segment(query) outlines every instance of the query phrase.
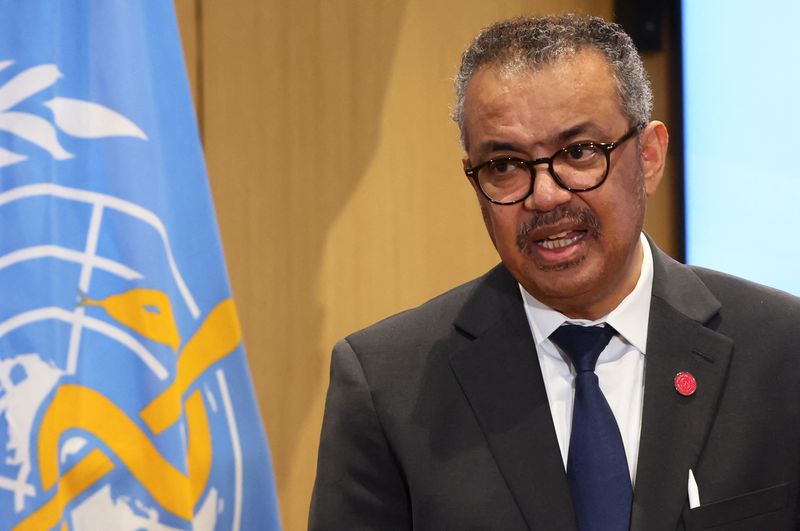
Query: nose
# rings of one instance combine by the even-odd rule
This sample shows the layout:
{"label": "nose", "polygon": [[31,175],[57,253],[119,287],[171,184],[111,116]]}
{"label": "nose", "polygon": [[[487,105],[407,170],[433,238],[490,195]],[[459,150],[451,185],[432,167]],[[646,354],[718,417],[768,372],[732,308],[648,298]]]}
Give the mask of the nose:
{"label": "nose", "polygon": [[533,167],[534,176],[533,185],[533,193],[525,199],[524,204],[526,208],[542,212],[547,212],[552,210],[565,203],[569,202],[573,193],[561,187],[550,172],[547,164],[538,164]]}

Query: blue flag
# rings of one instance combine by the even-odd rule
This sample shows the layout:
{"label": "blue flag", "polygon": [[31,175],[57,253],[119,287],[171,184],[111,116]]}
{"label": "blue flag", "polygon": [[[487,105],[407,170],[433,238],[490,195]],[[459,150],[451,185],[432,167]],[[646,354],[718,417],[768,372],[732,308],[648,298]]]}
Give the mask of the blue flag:
{"label": "blue flag", "polygon": [[171,1],[34,1],[0,0],[0,209],[0,530],[267,530],[279,528],[270,459],[249,376],[239,326],[228,283]]}

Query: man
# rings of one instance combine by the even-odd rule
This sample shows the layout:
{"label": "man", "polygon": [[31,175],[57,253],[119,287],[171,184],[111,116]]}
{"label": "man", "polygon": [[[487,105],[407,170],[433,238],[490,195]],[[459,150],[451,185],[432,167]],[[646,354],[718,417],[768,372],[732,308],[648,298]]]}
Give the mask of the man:
{"label": "man", "polygon": [[[646,198],[656,191],[663,172],[669,136],[663,123],[650,120],[651,93],[642,63],[629,37],[617,26],[595,18],[566,16],[504,21],[481,32],[466,50],[456,82],[457,103],[453,114],[462,132],[465,171],[478,197],[485,224],[503,263],[482,277],[422,305],[348,337],[335,346],[310,519],[311,530],[521,530],[777,530],[797,528],[797,482],[800,469],[800,301],[795,297],[712,271],[684,266],[670,259],[642,234]],[[581,362],[582,337],[591,337],[591,363]]]}

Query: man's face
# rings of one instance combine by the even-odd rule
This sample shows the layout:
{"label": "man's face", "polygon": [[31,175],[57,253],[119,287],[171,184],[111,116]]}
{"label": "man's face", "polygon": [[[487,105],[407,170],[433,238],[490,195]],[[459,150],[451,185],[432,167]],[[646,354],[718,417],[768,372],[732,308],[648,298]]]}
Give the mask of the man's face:
{"label": "man's face", "polygon": [[[662,174],[668,136],[662,123],[652,122],[639,134],[612,151],[608,177],[603,186],[589,192],[573,193],[560,188],[548,173],[546,165],[537,165],[533,195],[514,205],[493,205],[476,190],[489,234],[504,264],[527,291],[543,302],[569,316],[593,319],[608,313],[634,288],[639,276],[642,254],[639,238],[644,218],[646,197],[655,191]],[[614,142],[632,127],[622,112],[616,84],[607,60],[595,51],[585,50],[536,72],[522,71],[509,74],[491,66],[480,69],[469,83],[464,102],[464,121],[469,160],[473,166],[492,158],[511,156],[527,159],[550,157],[556,150],[580,141]]]}

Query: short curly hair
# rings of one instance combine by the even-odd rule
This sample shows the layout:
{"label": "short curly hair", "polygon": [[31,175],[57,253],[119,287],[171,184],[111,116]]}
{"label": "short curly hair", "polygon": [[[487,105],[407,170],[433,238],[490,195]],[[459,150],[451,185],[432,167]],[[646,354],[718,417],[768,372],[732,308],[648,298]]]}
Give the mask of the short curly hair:
{"label": "short curly hair", "polygon": [[451,114],[452,119],[459,125],[462,144],[466,147],[466,139],[464,127],[464,98],[470,80],[481,67],[489,65],[512,70],[525,68],[534,71],[588,47],[595,49],[608,60],[615,78],[623,112],[632,124],[649,122],[652,110],[652,91],[646,71],[633,41],[620,26],[597,17],[568,14],[555,16],[535,17],[521,17],[495,23],[481,31],[473,40],[462,56],[461,64],[455,79],[456,101]]}

